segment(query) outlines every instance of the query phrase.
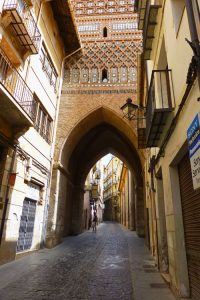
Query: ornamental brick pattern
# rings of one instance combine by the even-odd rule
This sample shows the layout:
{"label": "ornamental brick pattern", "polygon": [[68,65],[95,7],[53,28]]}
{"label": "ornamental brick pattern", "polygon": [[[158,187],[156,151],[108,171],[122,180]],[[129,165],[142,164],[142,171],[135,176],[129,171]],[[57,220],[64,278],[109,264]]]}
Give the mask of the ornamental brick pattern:
{"label": "ornamental brick pattern", "polygon": [[65,67],[64,90],[72,87],[83,88],[100,88],[118,86],[128,89],[132,88],[134,94],[136,89],[137,67],[137,54],[140,52],[142,39],[141,32],[137,30],[137,15],[133,13],[134,1],[71,1],[74,12],[75,11],[77,27],[81,39],[83,50],[83,55],[77,59],[77,56],[71,58],[66,62]]}

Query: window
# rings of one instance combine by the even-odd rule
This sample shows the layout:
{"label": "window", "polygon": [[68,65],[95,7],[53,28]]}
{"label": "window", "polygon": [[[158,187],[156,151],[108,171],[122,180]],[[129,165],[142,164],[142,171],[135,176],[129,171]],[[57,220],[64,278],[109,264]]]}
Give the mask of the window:
{"label": "window", "polygon": [[92,70],[92,81],[93,83],[97,83],[98,81],[98,69],[95,67],[93,67]]}
{"label": "window", "polygon": [[55,93],[56,91],[56,87],[57,77],[58,77],[57,73],[55,69],[48,53],[43,43],[41,50],[40,56],[40,60],[42,64],[42,68],[45,73],[46,73],[47,77],[49,80],[50,86],[51,84],[54,88]]}
{"label": "window", "polygon": [[130,79],[131,82],[135,82],[136,80],[136,74],[137,76],[136,72],[136,68],[134,67],[130,67],[129,73]]}
{"label": "window", "polygon": [[90,31],[94,31],[98,30],[98,25],[97,24],[94,24],[90,25],[82,25],[78,26],[78,30],[79,32]]}
{"label": "window", "polygon": [[50,144],[51,140],[51,134],[52,120],[48,113],[46,111],[39,100],[39,98],[38,98],[35,93],[34,96],[35,99],[37,104],[36,109],[35,126],[34,126],[35,128],[38,132],[46,141],[46,142]]}
{"label": "window", "polygon": [[74,68],[73,70],[72,68],[72,83],[79,83],[80,77],[80,70],[78,68]]}
{"label": "window", "polygon": [[114,66],[111,70],[112,74],[111,79],[113,83],[116,82],[118,82],[118,74],[116,66],[115,68]]}
{"label": "window", "polygon": [[112,25],[112,27],[114,30],[118,30],[122,29],[123,30],[136,29],[137,27],[137,22],[133,22],[131,23],[117,23]]}
{"label": "window", "polygon": [[105,26],[103,29],[103,37],[107,37],[107,28]]}
{"label": "window", "polygon": [[108,81],[108,73],[106,69],[103,69],[102,72],[102,82],[104,82],[104,83]]}
{"label": "window", "polygon": [[124,66],[122,66],[121,69],[121,82],[127,82],[127,68]]}
{"label": "window", "polygon": [[6,60],[5,56],[0,53],[0,79],[1,81],[5,80],[9,73],[11,69],[11,67],[8,61],[9,60]]}
{"label": "window", "polygon": [[89,72],[88,68],[85,67],[82,71],[82,82],[84,83],[88,83],[89,81]]}

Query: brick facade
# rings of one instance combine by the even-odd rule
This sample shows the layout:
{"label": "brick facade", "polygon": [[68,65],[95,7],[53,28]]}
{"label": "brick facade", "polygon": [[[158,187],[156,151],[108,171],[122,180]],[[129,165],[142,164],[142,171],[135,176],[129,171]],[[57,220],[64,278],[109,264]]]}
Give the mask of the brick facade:
{"label": "brick facade", "polygon": [[[136,121],[129,122],[124,118],[120,107],[125,103],[127,98],[132,98],[136,103],[136,68],[137,54],[140,50],[141,40],[141,35],[139,31],[133,28],[137,18],[135,14],[130,14],[130,7],[133,7],[133,2],[121,1],[125,2],[123,13],[119,10],[120,15],[106,11],[104,6],[104,13],[96,14],[98,5],[109,5],[110,1],[106,2],[92,1],[91,6],[95,5],[96,10],[88,12],[85,8],[84,13],[79,14],[79,8],[91,2],[85,1],[72,1],[72,5],[75,11],[77,27],[79,32],[83,48],[83,54],[78,56],[75,55],[65,62],[65,73],[60,104],[54,158],[54,166],[50,204],[47,243],[50,247],[60,241],[63,235],[80,233],[82,231],[81,224],[83,201],[83,187],[86,176],[93,164],[104,155],[111,152],[126,162],[133,175],[135,184],[140,191],[143,187],[142,168],[144,160],[144,154],[137,150],[137,134]],[[138,227],[138,233],[144,235],[143,198],[142,193],[137,197],[141,199],[140,209],[141,217]],[[115,9],[120,7],[116,6],[119,1],[115,3]],[[64,213],[69,212],[67,217]],[[120,35],[125,32],[124,37]],[[107,28],[107,34],[104,33]]]}

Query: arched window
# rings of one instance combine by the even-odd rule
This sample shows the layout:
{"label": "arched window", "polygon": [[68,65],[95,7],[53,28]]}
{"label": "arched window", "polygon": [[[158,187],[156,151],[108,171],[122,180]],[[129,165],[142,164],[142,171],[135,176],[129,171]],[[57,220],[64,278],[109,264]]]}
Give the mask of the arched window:
{"label": "arched window", "polygon": [[104,27],[103,30],[103,37],[107,37],[107,27]]}
{"label": "arched window", "polygon": [[106,69],[103,69],[102,72],[102,82],[107,82],[108,80],[108,73]]}

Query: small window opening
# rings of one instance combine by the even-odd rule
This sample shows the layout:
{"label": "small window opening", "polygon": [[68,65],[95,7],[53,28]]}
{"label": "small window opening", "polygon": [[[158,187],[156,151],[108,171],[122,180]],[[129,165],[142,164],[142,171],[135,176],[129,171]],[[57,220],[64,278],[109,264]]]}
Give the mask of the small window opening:
{"label": "small window opening", "polygon": [[107,27],[104,27],[103,30],[103,37],[107,37]]}
{"label": "small window opening", "polygon": [[108,80],[108,73],[106,69],[103,69],[102,74],[102,82],[107,82]]}

